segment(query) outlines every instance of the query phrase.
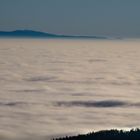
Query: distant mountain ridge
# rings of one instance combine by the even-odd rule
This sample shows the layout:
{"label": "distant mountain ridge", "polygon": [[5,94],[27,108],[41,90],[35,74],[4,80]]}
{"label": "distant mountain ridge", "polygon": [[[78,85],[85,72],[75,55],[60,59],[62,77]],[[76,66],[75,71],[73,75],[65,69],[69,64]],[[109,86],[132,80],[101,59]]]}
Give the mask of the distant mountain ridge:
{"label": "distant mountain ridge", "polygon": [[43,37],[47,36],[45,37],[50,36],[55,36],[57,35],[42,32],[30,30],[17,30],[13,31],[0,31],[0,36],[17,36],[21,37],[19,36],[24,37],[33,37],[31,36],[38,37]]}
{"label": "distant mountain ridge", "polygon": [[56,38],[88,38],[103,39],[107,39],[107,37],[97,36],[88,36],[74,35],[62,35],[54,34],[43,32],[31,30],[17,30],[13,31],[0,31],[0,37],[41,37]]}

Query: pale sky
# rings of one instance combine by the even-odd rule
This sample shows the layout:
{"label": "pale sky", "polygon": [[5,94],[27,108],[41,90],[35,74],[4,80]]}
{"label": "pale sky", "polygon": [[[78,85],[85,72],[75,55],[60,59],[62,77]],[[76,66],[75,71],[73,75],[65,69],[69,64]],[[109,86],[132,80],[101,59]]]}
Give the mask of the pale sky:
{"label": "pale sky", "polygon": [[30,29],[47,32],[59,34],[76,35],[91,35],[110,36],[133,37],[140,37],[140,0],[0,0],[0,30],[4,30],[9,31],[19,29]]}

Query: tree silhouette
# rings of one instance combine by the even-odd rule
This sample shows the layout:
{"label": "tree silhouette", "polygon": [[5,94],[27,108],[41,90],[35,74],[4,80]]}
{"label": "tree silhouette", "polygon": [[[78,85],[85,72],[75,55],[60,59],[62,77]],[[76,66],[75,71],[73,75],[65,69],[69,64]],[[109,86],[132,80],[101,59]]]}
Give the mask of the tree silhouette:
{"label": "tree silhouette", "polygon": [[130,131],[126,131],[114,129],[112,130],[106,130],[95,132],[89,133],[85,135],[71,136],[68,137],[67,135],[65,138],[61,138],[53,139],[54,140],[140,140],[140,129],[136,128],[138,129],[131,129]]}

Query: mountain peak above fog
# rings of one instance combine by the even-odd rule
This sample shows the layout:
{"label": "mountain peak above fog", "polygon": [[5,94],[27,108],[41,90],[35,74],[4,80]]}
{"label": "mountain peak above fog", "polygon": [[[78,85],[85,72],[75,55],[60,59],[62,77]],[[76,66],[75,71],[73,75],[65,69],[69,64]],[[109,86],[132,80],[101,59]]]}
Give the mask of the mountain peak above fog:
{"label": "mountain peak above fog", "polygon": [[16,30],[12,31],[0,31],[0,37],[48,37],[52,38],[50,37],[61,38],[88,38],[103,39],[107,39],[107,37],[99,36],[88,36],[74,35],[61,35],[48,33],[39,31],[29,30]]}

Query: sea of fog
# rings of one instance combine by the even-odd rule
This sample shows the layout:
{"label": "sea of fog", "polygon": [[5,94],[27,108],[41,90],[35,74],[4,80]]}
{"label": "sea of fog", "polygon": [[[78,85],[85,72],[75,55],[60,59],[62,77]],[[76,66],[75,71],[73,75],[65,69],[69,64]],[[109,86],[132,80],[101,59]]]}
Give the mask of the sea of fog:
{"label": "sea of fog", "polygon": [[104,40],[56,39],[1,39],[0,40],[0,139],[12,140],[31,139],[37,140],[68,135],[75,135],[81,133],[86,133],[103,129],[112,129],[110,128],[127,129],[140,127],[140,40]]}

